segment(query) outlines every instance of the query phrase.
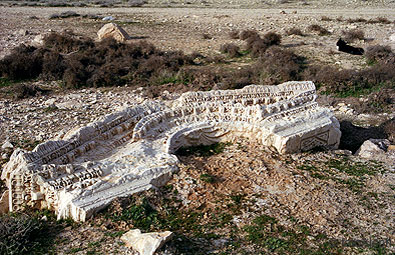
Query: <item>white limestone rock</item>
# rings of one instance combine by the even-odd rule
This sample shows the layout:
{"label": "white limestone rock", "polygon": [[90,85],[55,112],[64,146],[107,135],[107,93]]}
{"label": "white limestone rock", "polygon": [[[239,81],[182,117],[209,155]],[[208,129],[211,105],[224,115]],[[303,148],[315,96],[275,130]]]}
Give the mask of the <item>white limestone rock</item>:
{"label": "white limestone rock", "polygon": [[386,163],[392,168],[394,168],[395,164],[395,151],[391,149],[394,146],[390,144],[389,140],[385,139],[368,139],[370,140],[366,140],[356,152],[355,155],[364,158],[372,160],[378,160]]}
{"label": "white limestone rock", "polygon": [[165,184],[177,169],[178,158],[172,154],[181,147],[219,142],[232,142],[241,137],[246,137],[268,146],[272,146],[280,153],[291,153],[309,150],[317,146],[322,146],[334,149],[338,147],[341,133],[338,122],[330,110],[319,106],[316,102],[315,85],[311,82],[289,82],[276,86],[265,86],[253,85],[237,90],[222,90],[203,92],[188,92],[171,101],[147,101],[137,106],[124,108],[84,127],[71,130],[58,138],[62,140],[49,141],[39,145],[31,152],[18,149],[12,154],[10,160],[5,166],[1,177],[5,180],[9,190],[9,207],[11,211],[21,210],[26,206],[54,210],[60,219],[70,217],[77,221],[84,221],[103,208],[116,198],[123,197]]}
{"label": "white limestone rock", "polygon": [[139,229],[133,229],[121,236],[121,241],[125,242],[126,246],[135,250],[141,255],[154,255],[155,251],[159,249],[168,241],[172,238],[174,234],[170,231],[160,232],[142,233]]}
{"label": "white limestone rock", "polygon": [[100,40],[102,40],[106,38],[112,38],[119,42],[123,42],[130,39],[130,37],[126,31],[121,27],[114,23],[107,23],[109,24],[105,24],[97,33],[99,41]]}

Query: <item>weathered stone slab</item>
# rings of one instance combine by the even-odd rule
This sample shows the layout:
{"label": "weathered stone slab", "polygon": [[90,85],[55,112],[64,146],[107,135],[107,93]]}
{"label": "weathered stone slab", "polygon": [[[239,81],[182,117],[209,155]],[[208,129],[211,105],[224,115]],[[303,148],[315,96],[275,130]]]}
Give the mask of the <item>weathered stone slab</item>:
{"label": "weathered stone slab", "polygon": [[71,217],[78,221],[84,221],[96,212],[106,206],[115,198],[125,196],[165,184],[177,168],[178,158],[172,153],[184,146],[229,141],[235,141],[240,137],[247,137],[265,145],[275,147],[279,153],[291,153],[308,150],[318,146],[337,148],[340,140],[339,123],[329,110],[317,105],[315,87],[312,82],[289,82],[276,86],[263,86],[253,85],[237,90],[221,90],[205,92],[186,92],[176,100],[163,102],[151,101],[116,112],[84,127],[66,134],[61,140],[42,143],[31,152],[16,149],[3,170],[2,179],[5,179],[9,189],[9,207],[11,211],[21,210],[26,205],[41,208],[48,208],[55,211],[59,218]]}

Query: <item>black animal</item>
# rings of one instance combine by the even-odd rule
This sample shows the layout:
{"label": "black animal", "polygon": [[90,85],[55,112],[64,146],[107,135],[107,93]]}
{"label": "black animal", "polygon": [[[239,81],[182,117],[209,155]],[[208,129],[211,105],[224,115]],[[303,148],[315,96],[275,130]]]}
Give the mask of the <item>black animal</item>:
{"label": "black animal", "polygon": [[355,47],[348,45],[347,44],[345,41],[340,38],[336,44],[337,45],[337,49],[340,51],[355,55],[363,55],[364,53],[364,49],[362,48]]}

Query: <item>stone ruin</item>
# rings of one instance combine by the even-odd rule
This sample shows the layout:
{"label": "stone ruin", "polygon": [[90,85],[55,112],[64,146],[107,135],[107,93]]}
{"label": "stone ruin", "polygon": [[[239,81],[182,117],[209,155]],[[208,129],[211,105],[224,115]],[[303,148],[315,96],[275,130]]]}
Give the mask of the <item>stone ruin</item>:
{"label": "stone ruin", "polygon": [[234,142],[240,137],[245,137],[274,148],[280,153],[291,153],[309,150],[318,146],[337,148],[341,134],[338,121],[328,109],[321,107],[317,104],[315,85],[311,82],[289,82],[274,86],[251,85],[242,89],[184,93],[178,99],[166,101],[149,101],[111,114],[75,131],[71,131],[59,140],[48,141],[39,145],[31,152],[19,149],[14,152],[3,170],[2,176],[8,187],[9,211],[21,211],[27,206],[54,210],[59,218],[71,218],[77,221],[85,221],[96,212],[108,205],[112,200],[163,185],[171,178],[172,173],[177,170],[178,159],[173,153],[181,147],[202,144],[206,145],[218,142]]}

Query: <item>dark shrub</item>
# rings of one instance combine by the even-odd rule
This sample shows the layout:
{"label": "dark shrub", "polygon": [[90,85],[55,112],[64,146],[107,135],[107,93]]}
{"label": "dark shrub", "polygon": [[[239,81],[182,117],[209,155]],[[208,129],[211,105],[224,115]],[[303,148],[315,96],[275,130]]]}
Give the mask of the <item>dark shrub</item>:
{"label": "dark shrub", "polygon": [[44,54],[48,51],[44,49],[38,49],[32,46],[27,46],[23,44],[12,50],[11,54],[3,58],[0,62],[0,76],[14,80],[19,80],[35,78],[39,76],[42,71],[43,59]]}
{"label": "dark shrub", "polygon": [[351,29],[353,30],[346,31],[342,31],[343,38],[348,42],[354,42],[356,40],[361,40],[365,39],[365,36],[364,31],[363,31],[359,29]]}
{"label": "dark shrub", "polygon": [[375,24],[379,23],[384,24],[390,24],[391,22],[391,21],[384,17],[376,17],[378,18],[368,20],[367,23],[371,24]]}
{"label": "dark shrub", "polygon": [[94,42],[90,39],[87,38],[79,39],[75,36],[74,36],[72,32],[68,31],[64,31],[63,33],[52,33],[44,37],[44,47],[52,50],[53,51],[63,53],[68,53],[76,51],[84,50],[89,48],[94,47]]}
{"label": "dark shrub", "polygon": [[370,46],[366,49],[365,56],[367,59],[368,63],[373,64],[383,60],[388,59],[394,55],[390,46],[374,45],[376,46]]}
{"label": "dark shrub", "polygon": [[8,215],[0,217],[0,254],[25,254],[32,249],[35,244],[34,241],[37,235],[40,235],[39,231],[41,228],[40,222],[36,219],[23,215],[17,217],[13,217]]}
{"label": "dark shrub", "polygon": [[347,22],[350,23],[363,23],[367,22],[367,20],[363,18],[359,17],[361,18],[350,19],[352,18],[347,19]]}
{"label": "dark shrub", "polygon": [[321,21],[331,21],[334,19],[332,19],[327,16],[321,16]]}
{"label": "dark shrub", "polygon": [[13,97],[16,99],[22,99],[32,97],[45,91],[35,85],[25,84],[18,84],[14,86],[12,90],[13,94]]}
{"label": "dark shrub", "polygon": [[254,38],[259,37],[259,33],[258,35],[257,31],[253,30],[245,30],[241,32],[240,31],[239,38],[239,39],[244,40],[246,40],[250,38]]}
{"label": "dark shrub", "polygon": [[42,78],[46,80],[58,80],[62,79],[63,75],[64,72],[66,68],[66,64],[64,61],[64,57],[60,54],[56,52],[50,51],[49,51],[44,54],[43,59],[43,63],[41,77]]}
{"label": "dark shrub", "polygon": [[327,35],[331,34],[328,30],[321,26],[316,24],[312,24],[314,25],[310,25],[309,28],[310,31],[318,32],[318,33],[320,36]]}
{"label": "dark shrub", "polygon": [[237,57],[241,55],[239,51],[240,49],[240,47],[232,43],[227,43],[229,44],[225,44],[220,47],[220,51],[227,54],[232,58]]}
{"label": "dark shrub", "polygon": [[297,55],[293,52],[289,50],[284,50],[277,46],[273,46],[268,49],[260,58],[260,66],[262,70],[260,77],[260,82],[263,84],[278,84],[282,82],[294,80],[300,80],[301,78],[300,73],[304,70],[305,61],[303,57]]}
{"label": "dark shrub", "polygon": [[202,38],[207,40],[212,39],[212,36],[208,35],[210,34],[205,33],[203,35],[202,33]]}
{"label": "dark shrub", "polygon": [[234,31],[229,32],[229,37],[232,39],[241,39],[239,37],[239,33],[241,33],[237,30],[232,30]]}
{"label": "dark shrub", "polygon": [[263,35],[263,41],[267,46],[278,45],[281,43],[281,35],[274,32],[269,32]]}
{"label": "dark shrub", "polygon": [[286,31],[286,33],[289,37],[289,35],[293,35],[304,36],[303,32],[299,29],[294,27],[295,28],[292,28]]}

